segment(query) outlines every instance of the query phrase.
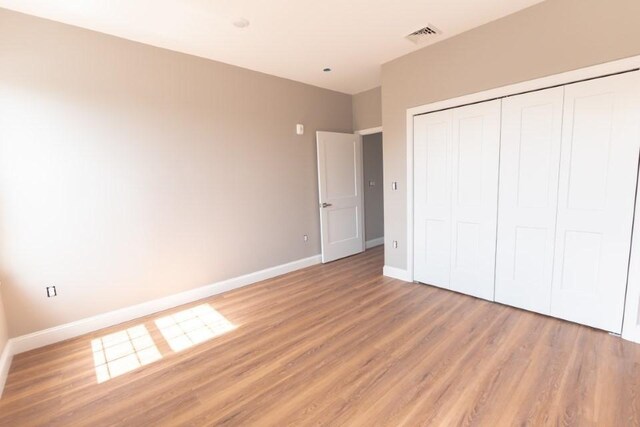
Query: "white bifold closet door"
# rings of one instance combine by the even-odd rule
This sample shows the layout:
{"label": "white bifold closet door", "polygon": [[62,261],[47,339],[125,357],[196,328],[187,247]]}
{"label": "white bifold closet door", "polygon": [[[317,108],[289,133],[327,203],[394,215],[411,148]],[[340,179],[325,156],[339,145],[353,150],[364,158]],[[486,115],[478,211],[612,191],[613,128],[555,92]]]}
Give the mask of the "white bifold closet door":
{"label": "white bifold closet door", "polygon": [[498,224],[498,241],[496,265],[495,301],[545,314],[550,314],[557,206],[558,181],[562,135],[562,123],[564,87],[559,87],[505,98],[502,105],[502,121]]}
{"label": "white bifold closet door", "polygon": [[564,115],[560,169],[556,238],[551,303],[551,315],[617,333],[621,331],[629,258],[640,145],[640,73],[633,72],[565,86]]}
{"label": "white bifold closet door", "polygon": [[490,300],[494,299],[494,283],[500,128],[500,99],[419,116],[414,119],[414,204],[415,212],[414,277],[418,281]]}
{"label": "white bifold closet door", "polygon": [[448,288],[450,281],[451,237],[451,148],[453,113],[452,109],[414,117],[414,277],[417,281],[441,287]]}

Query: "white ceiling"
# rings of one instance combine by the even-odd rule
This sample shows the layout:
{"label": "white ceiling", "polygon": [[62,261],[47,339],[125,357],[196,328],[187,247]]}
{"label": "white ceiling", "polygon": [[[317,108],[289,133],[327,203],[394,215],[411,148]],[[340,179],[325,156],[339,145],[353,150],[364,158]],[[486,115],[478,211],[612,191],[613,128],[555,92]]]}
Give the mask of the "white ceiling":
{"label": "white ceiling", "polygon": [[[442,40],[543,1],[536,0],[72,0],[0,0],[0,7],[14,10],[156,46],[195,55],[350,94],[357,93],[380,85],[380,65],[424,46],[417,46],[403,37],[430,23],[444,32],[433,40]],[[251,25],[243,30],[231,24],[241,18],[249,20]],[[332,67],[332,73],[323,73],[323,67]]]}

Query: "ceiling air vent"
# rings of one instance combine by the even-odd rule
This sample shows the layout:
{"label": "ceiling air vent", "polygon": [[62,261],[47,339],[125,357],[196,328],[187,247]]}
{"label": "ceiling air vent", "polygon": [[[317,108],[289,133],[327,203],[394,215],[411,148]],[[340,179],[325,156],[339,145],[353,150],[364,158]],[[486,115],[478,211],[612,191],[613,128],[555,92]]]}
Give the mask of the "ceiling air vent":
{"label": "ceiling air vent", "polygon": [[442,33],[442,32],[433,25],[429,24],[429,25],[413,32],[405,37],[409,40],[416,44],[420,44],[429,41],[433,39]]}

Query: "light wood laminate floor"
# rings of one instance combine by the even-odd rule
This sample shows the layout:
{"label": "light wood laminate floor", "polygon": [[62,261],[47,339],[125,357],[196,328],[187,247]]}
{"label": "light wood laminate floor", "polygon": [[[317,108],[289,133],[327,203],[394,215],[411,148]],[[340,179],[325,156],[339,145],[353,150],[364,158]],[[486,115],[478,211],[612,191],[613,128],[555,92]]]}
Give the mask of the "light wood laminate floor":
{"label": "light wood laminate floor", "polygon": [[640,417],[640,346],[589,328],[424,285],[409,283],[382,277],[383,252],[381,246],[354,257],[302,270],[182,307],[16,356],[0,404],[0,425],[18,426],[39,425],[225,425],[246,426],[327,425],[370,426],[534,425],[619,426],[638,425]]}

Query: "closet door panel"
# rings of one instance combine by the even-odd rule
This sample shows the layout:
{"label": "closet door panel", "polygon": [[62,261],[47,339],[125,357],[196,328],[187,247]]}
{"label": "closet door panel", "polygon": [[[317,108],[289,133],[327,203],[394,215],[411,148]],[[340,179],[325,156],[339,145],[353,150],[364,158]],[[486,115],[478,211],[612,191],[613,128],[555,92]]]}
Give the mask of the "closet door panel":
{"label": "closet door panel", "polygon": [[500,100],[496,100],[453,109],[451,205],[451,265],[450,288],[459,292],[490,300],[494,299],[494,280],[499,157],[500,133]]}
{"label": "closet door panel", "polygon": [[546,314],[550,313],[557,204],[557,196],[561,141],[564,87],[559,87],[506,98],[502,105],[502,119],[497,249],[495,295],[495,301]]}
{"label": "closet door panel", "polygon": [[556,242],[551,311],[551,315],[620,334],[622,321],[629,257],[640,144],[640,81],[638,71],[569,85],[565,89],[565,99]]}
{"label": "closet door panel", "polygon": [[415,280],[432,285],[448,288],[450,279],[451,191],[451,146],[452,112],[448,110],[414,117],[414,276]]}

